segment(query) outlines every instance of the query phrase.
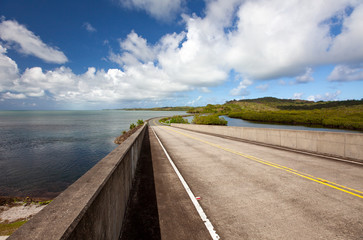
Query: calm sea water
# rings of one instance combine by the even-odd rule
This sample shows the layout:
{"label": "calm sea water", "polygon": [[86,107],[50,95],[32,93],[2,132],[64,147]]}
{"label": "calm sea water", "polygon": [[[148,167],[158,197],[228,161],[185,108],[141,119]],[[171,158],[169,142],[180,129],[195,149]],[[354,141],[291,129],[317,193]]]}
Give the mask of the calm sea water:
{"label": "calm sea water", "polygon": [[0,111],[0,196],[24,196],[53,198],[75,181],[117,146],[113,142],[114,138],[120,135],[123,130],[128,130],[130,123],[135,123],[139,119],[145,120],[153,117],[185,114],[185,112],[126,111],[116,110],[108,110],[106,111]]}

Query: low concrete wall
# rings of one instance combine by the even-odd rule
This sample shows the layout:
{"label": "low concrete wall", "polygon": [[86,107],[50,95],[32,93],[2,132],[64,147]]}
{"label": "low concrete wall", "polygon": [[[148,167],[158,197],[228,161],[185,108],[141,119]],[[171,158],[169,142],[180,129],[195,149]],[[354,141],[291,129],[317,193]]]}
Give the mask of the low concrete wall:
{"label": "low concrete wall", "polygon": [[147,125],[146,124],[114,150],[56,198],[56,199],[8,238],[9,240],[16,239],[118,239],[120,234],[123,220],[134,175]]}
{"label": "low concrete wall", "polygon": [[325,132],[323,131],[314,131],[292,130],[278,129],[256,128],[222,126],[220,126],[185,124],[171,124],[171,126],[185,129],[234,137],[250,141],[262,143],[315,153],[363,161],[363,134],[357,133]]}

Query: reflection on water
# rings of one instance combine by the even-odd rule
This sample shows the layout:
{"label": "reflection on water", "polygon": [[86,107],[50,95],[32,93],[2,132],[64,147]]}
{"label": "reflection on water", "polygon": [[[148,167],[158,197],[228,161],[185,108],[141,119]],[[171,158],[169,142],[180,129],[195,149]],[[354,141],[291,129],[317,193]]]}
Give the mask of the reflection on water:
{"label": "reflection on water", "polygon": [[185,112],[163,112],[141,111],[0,111],[0,196],[15,196],[54,197],[75,181],[117,146],[113,143],[113,139],[129,128],[130,123],[135,122],[139,119],[145,120],[153,117],[185,114]]}
{"label": "reflection on water", "polygon": [[[227,126],[247,127],[262,128],[286,129],[295,130],[299,130],[320,131],[341,132],[357,133],[361,133],[362,132],[356,131],[345,130],[337,129],[326,128],[314,127],[310,127],[294,125],[269,124],[261,123],[246,121],[241,119],[231,118],[227,116],[220,116],[227,120],[228,122]],[[185,119],[186,119],[191,123],[193,119],[193,116],[185,117]]]}

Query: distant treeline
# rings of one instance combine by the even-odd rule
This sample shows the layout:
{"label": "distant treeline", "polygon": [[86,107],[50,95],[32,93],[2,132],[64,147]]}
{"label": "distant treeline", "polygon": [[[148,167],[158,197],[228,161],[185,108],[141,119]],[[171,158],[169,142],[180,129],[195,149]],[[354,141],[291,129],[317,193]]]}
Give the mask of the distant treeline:
{"label": "distant treeline", "polygon": [[236,118],[240,118],[246,120],[263,122],[274,123],[278,123],[296,125],[323,126],[325,127],[345,129],[359,130],[363,130],[363,113],[344,113],[343,109],[339,110],[337,109],[325,110],[327,109],[321,110],[316,109],[314,110],[289,110],[256,112],[250,111],[233,112],[228,114],[229,117]]}
{"label": "distant treeline", "polygon": [[191,107],[184,106],[180,107],[166,107],[148,108],[131,108],[118,109],[116,110],[121,110],[138,111],[184,111],[186,112],[193,108]]}
{"label": "distant treeline", "polygon": [[243,100],[233,100],[221,105],[212,105],[210,104],[204,107],[191,108],[188,112],[193,113],[210,113],[220,115],[226,115],[233,118],[238,118],[251,121],[255,121],[267,123],[276,123],[294,125],[322,126],[325,127],[358,130],[363,131],[363,100],[349,100],[343,101],[315,102],[302,100],[280,99],[269,97],[264,98]]}

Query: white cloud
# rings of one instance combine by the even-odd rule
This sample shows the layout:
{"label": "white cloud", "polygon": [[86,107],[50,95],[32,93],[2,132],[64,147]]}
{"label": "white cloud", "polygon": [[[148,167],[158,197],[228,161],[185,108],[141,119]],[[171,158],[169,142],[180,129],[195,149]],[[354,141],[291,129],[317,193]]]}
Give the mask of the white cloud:
{"label": "white cloud", "polygon": [[114,62],[119,64],[120,66],[124,66],[125,64],[130,66],[134,65],[138,65],[140,63],[146,63],[154,61],[155,57],[155,50],[153,46],[148,45],[146,40],[137,34],[133,30],[127,37],[126,39],[122,41],[120,39],[120,47],[124,53],[120,54],[116,54],[111,52],[109,59]]}
{"label": "white cloud", "polygon": [[193,106],[199,101],[202,99],[202,96],[198,96],[197,98],[193,100],[188,102],[187,104]]}
{"label": "white cloud", "polygon": [[363,69],[362,65],[358,66],[338,65],[337,64],[327,79],[330,81],[339,81],[343,82],[350,81],[358,81],[363,80]]}
{"label": "white cloud", "polygon": [[334,93],[328,93],[328,92],[322,95],[321,94],[313,95],[309,96],[308,99],[310,101],[331,101],[338,100],[338,96],[342,93],[340,92],[342,91],[338,90]]}
{"label": "white cloud", "polygon": [[123,71],[119,69],[97,70],[91,67],[83,74],[77,75],[73,73],[71,69],[65,67],[61,67],[51,71],[45,71],[38,67],[27,69],[20,78],[16,81],[10,89],[29,97],[41,97],[45,96],[45,92],[49,93],[51,98],[58,101],[79,102],[112,102],[126,100],[154,100],[154,101],[168,97],[177,92],[185,91],[191,89],[186,85],[172,82],[166,77],[162,77],[163,73],[152,65],[146,66],[144,64],[143,68],[134,68],[130,67]]}
{"label": "white cloud", "polygon": [[83,24],[83,26],[88,32],[93,33],[91,32],[96,32],[97,31],[96,28],[93,27],[90,23],[86,22]]}
{"label": "white cloud", "polygon": [[296,83],[306,83],[314,81],[314,77],[313,79],[312,74],[313,73],[312,68],[308,67],[307,69],[306,67],[306,71],[305,74],[301,75],[296,77]]}
{"label": "white cloud", "polygon": [[[237,71],[244,73],[255,79],[269,79],[281,77],[291,77],[302,74],[306,67],[330,63],[337,63],[350,60],[358,61],[363,59],[363,53],[360,46],[363,34],[358,28],[362,22],[363,14],[358,15],[361,11],[362,6],[358,7],[359,1],[339,0],[326,2],[322,1],[305,1],[293,0],[289,1],[279,0],[272,1],[248,1],[240,5],[237,16],[236,30],[231,32],[228,36],[230,47],[226,55],[228,63]],[[344,11],[347,6],[356,6],[351,17],[344,15],[342,19],[344,32],[334,38],[330,37],[330,25],[321,23],[334,16],[340,11]],[[352,58],[345,52],[351,49],[357,49]],[[339,39],[351,39],[345,42]]]}
{"label": "white cloud", "polygon": [[182,9],[183,3],[184,5],[185,0],[120,0],[121,5],[128,8],[134,8],[138,10],[142,10],[146,12],[150,15],[159,20],[170,20],[174,18]]}
{"label": "white cloud", "polygon": [[16,21],[12,20],[6,20],[2,19],[0,26],[0,38],[5,41],[12,45],[16,44],[15,45],[15,49],[22,53],[35,56],[47,62],[54,63],[64,63],[68,61],[64,53],[58,50],[43,43],[41,39],[32,32],[28,30],[25,26],[20,24]]}
{"label": "white cloud", "polygon": [[[350,67],[336,67],[328,80],[335,81],[342,80],[343,75],[351,81],[360,79],[360,70],[353,65],[363,62],[363,49],[360,44],[363,40],[363,2],[356,0],[308,0],[304,1],[294,0],[260,0],[256,1],[234,0],[207,0],[203,17],[195,15],[182,15],[185,26],[184,32],[165,34],[158,42],[152,44],[133,30],[125,39],[120,40],[120,51],[111,52],[108,59],[119,64],[121,68],[107,70],[91,68],[83,74],[75,74],[70,68],[62,67],[47,71],[40,68],[27,68],[23,74],[19,74],[16,63],[7,56],[3,47],[0,57],[0,84],[1,91],[21,93],[28,97],[35,96],[43,97],[50,94],[54,99],[61,101],[99,101],[158,100],[183,91],[207,89],[212,86],[217,86],[227,80],[232,71],[243,80],[229,93],[234,96],[244,96],[249,94],[247,88],[255,81],[263,79],[296,78],[296,82],[309,82],[313,80],[312,74],[314,67],[326,64],[337,64]],[[2,20],[0,28],[0,36],[5,42],[18,44],[22,52],[32,54],[50,62],[63,62],[68,61],[63,53],[44,44],[40,38],[15,21]],[[165,19],[179,12],[184,1],[157,0],[125,0],[123,6],[144,10],[158,19]],[[339,16],[342,27],[341,33],[335,36],[331,36],[331,17]],[[341,92],[310,96],[311,99],[335,99]],[[354,10],[350,16],[344,12],[349,5]],[[262,90],[269,86],[265,84],[257,87]],[[286,84],[286,80],[280,80],[279,84]]]}
{"label": "white cloud", "polygon": [[6,50],[0,43],[0,92],[7,90],[18,77],[19,75],[17,64],[10,58],[6,55]]}
{"label": "white cloud", "polygon": [[[190,85],[188,86],[203,87],[214,86],[223,82],[228,76],[228,70],[219,65],[219,61],[215,56],[217,50],[219,53],[218,46],[214,51],[210,51],[210,46],[205,46],[202,40],[194,21],[191,19],[190,25],[195,25],[190,27],[191,30],[186,34],[183,32],[179,34],[174,33],[166,35],[155,45],[149,45],[146,40],[139,36],[132,31],[125,40],[120,42],[121,50],[124,52],[120,54],[111,53],[109,57],[110,60],[117,63],[124,68],[141,68],[139,69],[150,68],[151,64],[161,73],[171,81]],[[218,44],[211,41],[210,44]],[[178,46],[182,43],[182,47]]]}
{"label": "white cloud", "polygon": [[27,96],[21,93],[19,94],[9,92],[5,92],[7,93],[2,94],[2,99],[25,99],[26,97]]}
{"label": "white cloud", "polygon": [[241,81],[240,82],[238,86],[238,87],[231,90],[230,93],[233,96],[245,96],[249,95],[249,90],[248,92],[247,87],[253,84],[253,81],[252,81],[248,79],[245,79]]}
{"label": "white cloud", "polygon": [[200,90],[201,92],[206,93],[210,93],[211,91],[209,88],[205,87],[201,87]]}
{"label": "white cloud", "polygon": [[[262,79],[274,79],[282,77],[296,77],[296,83],[303,83],[313,81],[312,73],[315,66],[339,63],[343,61],[363,61],[363,51],[360,45],[363,35],[358,27],[363,19],[363,14],[359,14],[363,4],[355,0],[333,0],[328,2],[321,1],[319,5],[315,2],[294,0],[288,1],[279,0],[269,1],[265,0],[255,1],[229,0],[226,0],[207,1],[204,17],[182,15],[186,26],[185,32],[164,35],[159,42],[152,46],[147,44],[147,40],[132,32],[121,44],[121,54],[112,53],[109,59],[123,66],[141,67],[152,61],[156,67],[174,81],[199,87],[215,86],[224,82],[232,69],[244,77],[255,80]],[[343,30],[339,35],[332,37],[329,29],[335,24],[328,20],[338,15],[341,20]],[[349,16],[344,12],[347,6],[353,7],[353,13]],[[351,57],[343,52],[350,49],[358,49]],[[351,39],[352,43],[340,39]]]}
{"label": "white cloud", "polygon": [[294,93],[293,98],[294,99],[301,99],[304,93]]}
{"label": "white cloud", "polygon": [[340,62],[349,63],[353,63],[362,62],[363,58],[363,51],[362,47],[359,47],[363,41],[363,1],[342,1],[343,3],[348,2],[355,7],[350,17],[346,17],[343,23],[342,30],[342,34],[339,35],[332,41],[330,50],[331,56],[335,61],[333,62],[342,63]]}

